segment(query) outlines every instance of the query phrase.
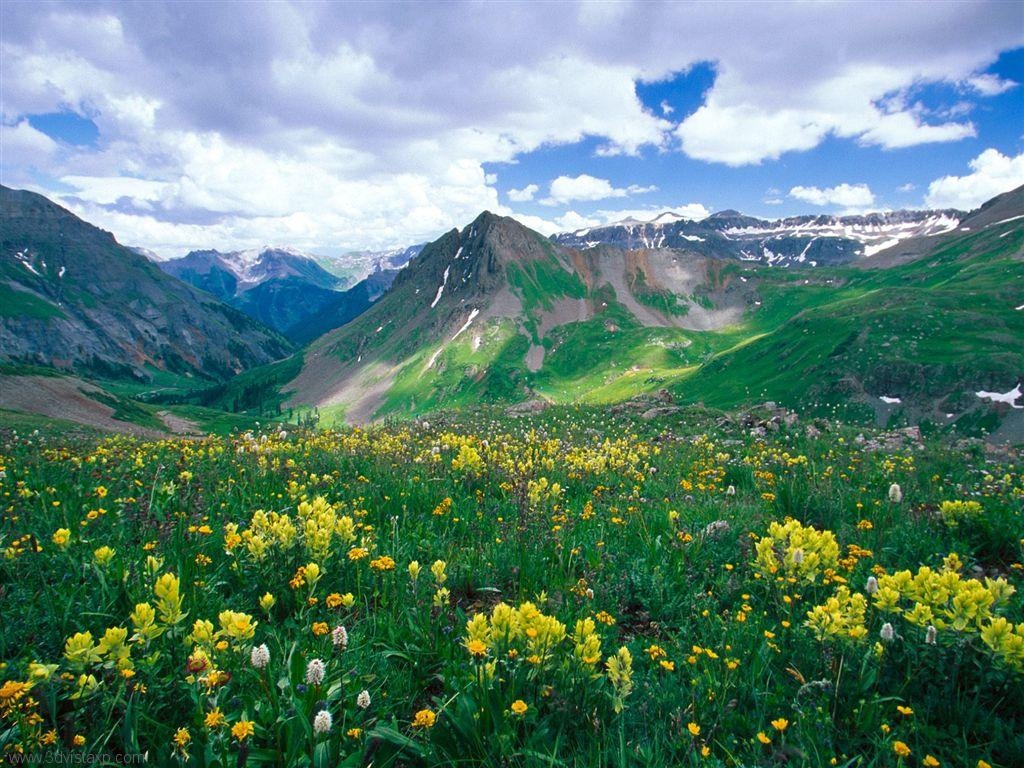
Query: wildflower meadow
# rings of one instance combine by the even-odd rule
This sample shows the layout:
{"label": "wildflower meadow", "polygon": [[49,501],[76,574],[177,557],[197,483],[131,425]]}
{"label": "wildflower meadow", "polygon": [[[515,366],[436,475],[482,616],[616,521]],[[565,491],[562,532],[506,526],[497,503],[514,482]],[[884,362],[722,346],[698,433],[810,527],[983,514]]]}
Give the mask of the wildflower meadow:
{"label": "wildflower meadow", "polygon": [[1024,467],[1016,454],[972,442],[953,446],[914,436],[885,441],[833,423],[789,423],[765,432],[693,408],[648,422],[607,409],[563,407],[516,417],[495,408],[364,429],[306,431],[278,423],[228,435],[149,442],[125,437],[6,433],[0,448],[0,648],[0,755],[14,765],[35,755],[81,762],[138,755],[155,765],[224,766],[978,766],[1024,766]]}

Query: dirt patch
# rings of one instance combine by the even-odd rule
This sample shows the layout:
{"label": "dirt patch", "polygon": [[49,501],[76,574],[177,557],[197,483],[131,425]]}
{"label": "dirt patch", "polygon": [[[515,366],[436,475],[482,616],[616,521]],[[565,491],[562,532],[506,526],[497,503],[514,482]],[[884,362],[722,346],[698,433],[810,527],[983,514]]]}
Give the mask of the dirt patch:
{"label": "dirt patch", "polygon": [[528,370],[532,372],[538,372],[542,366],[546,350],[542,345],[531,344],[525,356],[525,364]]}
{"label": "dirt patch", "polygon": [[105,392],[101,388],[74,377],[20,376],[0,376],[0,408],[36,414],[50,418],[61,419],[106,431],[130,434],[147,437],[166,437],[164,433],[113,418],[114,408],[91,398],[89,394]]}
{"label": "dirt patch", "polygon": [[204,434],[198,423],[189,419],[179,416],[168,411],[159,411],[158,415],[164,423],[169,431],[175,434],[182,435],[200,435]]}

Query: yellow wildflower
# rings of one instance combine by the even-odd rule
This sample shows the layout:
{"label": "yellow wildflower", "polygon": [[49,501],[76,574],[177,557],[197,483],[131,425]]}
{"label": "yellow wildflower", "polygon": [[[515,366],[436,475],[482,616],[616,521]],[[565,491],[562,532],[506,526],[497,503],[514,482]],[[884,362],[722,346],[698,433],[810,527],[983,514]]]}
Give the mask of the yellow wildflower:
{"label": "yellow wildflower", "polygon": [[431,709],[422,709],[416,713],[412,722],[412,727],[419,729],[419,728],[428,729],[433,727],[436,721],[436,715]]}
{"label": "yellow wildflower", "polygon": [[242,742],[247,738],[253,735],[255,731],[253,722],[242,719],[233,725],[231,731],[232,735],[237,741]]}

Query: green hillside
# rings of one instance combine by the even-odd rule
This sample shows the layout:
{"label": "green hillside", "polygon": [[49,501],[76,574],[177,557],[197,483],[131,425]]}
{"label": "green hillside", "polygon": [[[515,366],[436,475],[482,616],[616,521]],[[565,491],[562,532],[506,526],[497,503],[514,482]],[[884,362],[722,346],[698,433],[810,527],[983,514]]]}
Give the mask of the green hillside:
{"label": "green hillside", "polygon": [[[512,403],[537,398],[556,403],[610,403],[666,388],[680,401],[729,408],[769,400],[804,411],[882,423],[920,423],[940,429],[955,423],[967,432],[996,428],[1011,408],[978,399],[976,391],[1006,392],[1024,376],[1024,294],[1024,227],[1010,215],[996,221],[989,204],[981,226],[930,240],[925,254],[888,266],[883,259],[854,266],[784,269],[754,263],[704,259],[682,251],[627,251],[607,246],[580,252],[549,243],[513,221],[487,216],[430,244],[401,274],[392,291],[359,319],[319,340],[306,353],[299,376],[282,386],[286,405],[317,407],[327,423],[393,415],[405,417],[479,403]],[[1011,214],[1021,202],[1011,193],[997,211]],[[437,288],[456,267],[461,282]]]}

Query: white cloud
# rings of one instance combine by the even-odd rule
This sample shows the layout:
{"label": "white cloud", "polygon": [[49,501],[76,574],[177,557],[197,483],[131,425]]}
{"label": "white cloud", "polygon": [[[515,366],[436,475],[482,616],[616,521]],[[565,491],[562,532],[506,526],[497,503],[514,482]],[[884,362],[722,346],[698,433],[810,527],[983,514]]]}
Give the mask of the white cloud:
{"label": "white cloud", "polygon": [[665,212],[670,212],[685,218],[696,220],[702,220],[710,215],[711,211],[700,203],[684,203],[679,205],[669,206],[647,206],[649,207],[597,211],[595,214],[603,224],[613,223],[630,218],[645,222],[650,221]]}
{"label": "white cloud", "polygon": [[662,100],[660,104],[660,108],[664,116],[669,116],[675,112],[674,108],[669,104],[667,100]]}
{"label": "white cloud", "polygon": [[981,74],[973,77],[967,78],[966,83],[972,88],[980,94],[984,96],[992,96],[1001,94],[1017,86],[1019,84],[1009,79],[1002,79],[995,75],[989,74]]}
{"label": "white cloud", "polygon": [[852,184],[844,183],[828,188],[796,186],[789,191],[789,196],[817,206],[837,205],[849,209],[857,209],[866,207],[874,204],[874,195],[866,184]]}
{"label": "white cloud", "polygon": [[23,119],[12,125],[0,124],[0,146],[2,150],[0,156],[4,165],[15,164],[35,165],[38,161],[44,161],[57,154],[61,147],[52,138],[32,127],[27,119]]}
{"label": "white cloud", "polygon": [[[408,4],[400,15],[382,4],[270,3],[244,15],[225,4],[150,3],[0,3],[4,76],[3,178],[59,198],[62,178],[73,179],[77,194],[63,200],[125,242],[178,253],[207,244],[234,248],[286,239],[323,251],[413,243],[467,222],[483,208],[499,210],[496,182],[483,171],[534,150],[592,140],[601,157],[678,150],[708,161],[744,166],[815,147],[830,136],[891,148],[929,141],[954,141],[974,131],[961,110],[939,116],[910,103],[912,90],[927,83],[955,83],[970,102],[1005,91],[1012,84],[983,73],[1001,51],[1023,44],[1017,7],[1006,2],[934,3],[924,15],[915,3],[890,3],[884,26],[857,4],[517,4],[511,25],[508,5]],[[704,103],[676,127],[668,104],[648,108],[638,99],[636,83],[663,81],[706,62],[718,73]],[[97,122],[100,134],[96,147],[62,147],[27,125],[25,115],[70,109]],[[645,187],[614,187],[565,189],[564,203],[639,195]],[[569,211],[549,224],[569,223],[602,215]],[[564,44],[566,28],[576,29],[571,47]]]}
{"label": "white cloud", "polygon": [[990,147],[968,163],[972,173],[962,176],[945,176],[930,182],[924,203],[930,208],[954,208],[962,210],[971,210],[997,195],[1024,185],[1024,152],[1011,158]]}
{"label": "white cloud", "polygon": [[934,143],[954,141],[975,136],[976,130],[972,122],[962,123],[952,122],[936,125],[923,124],[916,113],[909,111],[905,111],[879,116],[874,125],[860,133],[859,138],[860,143],[877,145],[887,149],[903,148],[926,143]]}
{"label": "white cloud", "polygon": [[507,194],[509,199],[514,202],[525,202],[533,200],[535,195],[539,190],[538,184],[529,184],[521,189],[509,189]]}
{"label": "white cloud", "polygon": [[784,152],[813,149],[824,138],[829,129],[814,117],[790,110],[771,111],[745,104],[725,107],[712,99],[679,125],[676,132],[681,141],[684,152],[694,158],[736,166],[758,163],[766,159],[778,159]]}
{"label": "white cloud", "polygon": [[916,189],[916,184],[908,182],[899,186],[897,189],[899,192],[906,193],[910,192]]}
{"label": "white cloud", "polygon": [[554,206],[566,204],[575,201],[593,201],[611,198],[619,198],[656,191],[657,187],[633,185],[623,188],[615,188],[608,180],[594,177],[586,173],[575,177],[559,176],[550,183],[548,198],[538,201],[543,205]]}
{"label": "white cloud", "polygon": [[556,218],[550,219],[519,213],[505,209],[498,212],[512,217],[529,227],[545,235],[601,226],[617,223],[627,219],[632,219],[643,222],[648,222],[667,212],[672,212],[684,218],[700,220],[710,215],[711,211],[700,203],[685,203],[671,206],[639,208],[598,210],[590,214],[582,214],[572,209]]}

